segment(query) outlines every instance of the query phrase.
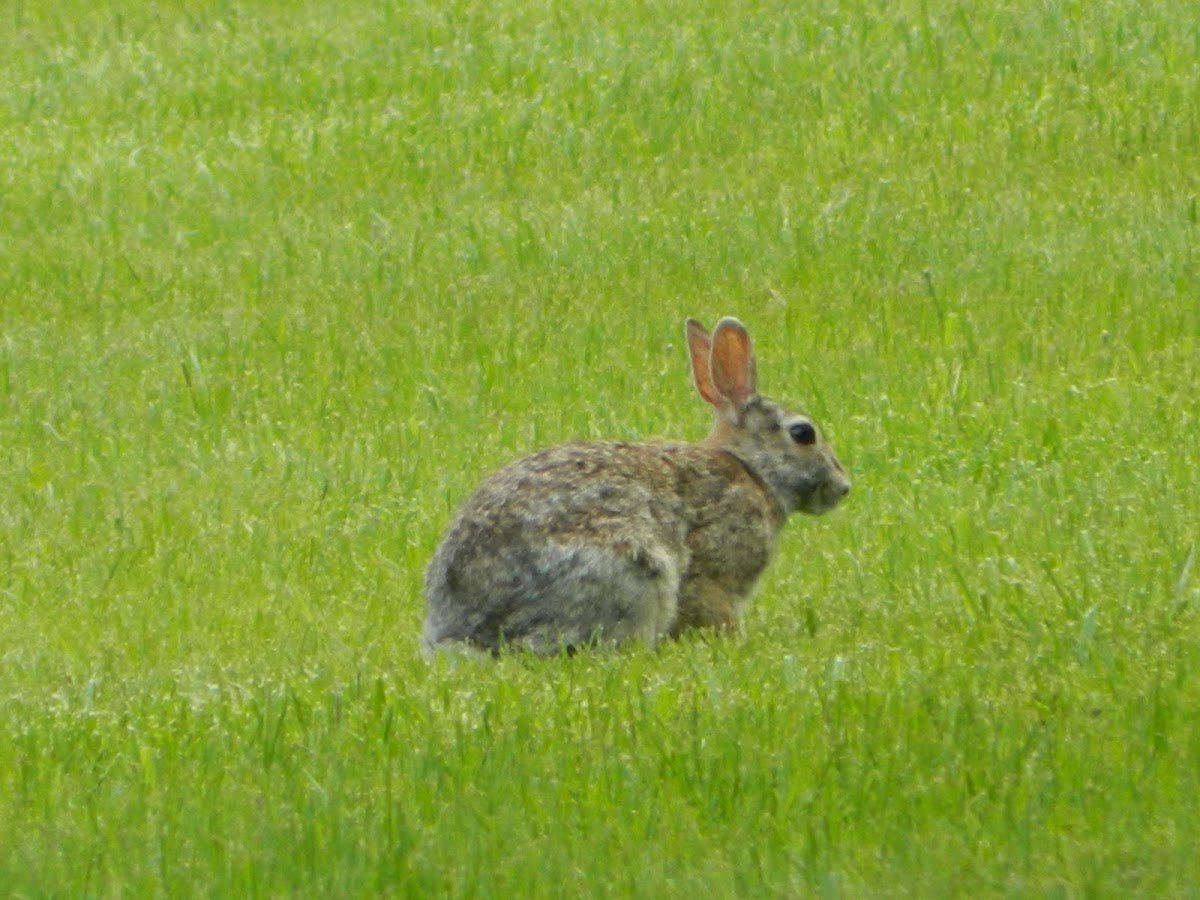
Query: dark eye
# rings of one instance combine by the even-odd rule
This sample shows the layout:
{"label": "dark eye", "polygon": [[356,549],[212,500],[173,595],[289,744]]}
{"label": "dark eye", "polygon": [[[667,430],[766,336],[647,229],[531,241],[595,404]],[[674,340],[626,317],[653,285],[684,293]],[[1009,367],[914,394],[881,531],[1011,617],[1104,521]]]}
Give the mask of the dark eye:
{"label": "dark eye", "polygon": [[816,439],[816,432],[814,426],[807,422],[798,422],[793,424],[789,428],[789,434],[796,443],[802,445],[811,445],[815,443]]}

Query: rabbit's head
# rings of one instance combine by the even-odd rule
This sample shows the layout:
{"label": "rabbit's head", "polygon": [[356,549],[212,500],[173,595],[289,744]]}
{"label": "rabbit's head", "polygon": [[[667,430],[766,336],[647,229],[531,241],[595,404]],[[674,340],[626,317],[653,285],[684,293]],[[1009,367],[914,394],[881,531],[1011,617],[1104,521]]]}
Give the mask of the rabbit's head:
{"label": "rabbit's head", "polygon": [[832,509],[850,492],[850,483],[837,457],[809,417],[791,412],[758,394],[756,362],[748,332],[737,319],[723,318],[710,335],[697,321],[688,319],[686,332],[694,382],[699,393],[716,411],[716,424],[704,444],[734,456],[759,480],[785,515],[797,510],[816,515]]}

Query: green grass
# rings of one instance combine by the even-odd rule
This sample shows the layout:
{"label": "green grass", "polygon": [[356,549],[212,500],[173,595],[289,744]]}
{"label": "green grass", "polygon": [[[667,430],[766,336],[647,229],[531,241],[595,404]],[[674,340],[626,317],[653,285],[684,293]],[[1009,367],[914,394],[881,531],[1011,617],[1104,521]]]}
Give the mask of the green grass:
{"label": "green grass", "polygon": [[[763,896],[1192,896],[1200,883],[1200,224],[1200,6],[1168,2],[850,3],[733,2],[91,3],[23,0],[0,11],[0,808],[0,882],[12,896]],[[739,639],[673,643],[660,651],[430,667],[418,654],[422,570],[454,508],[489,469],[537,447],[577,437],[702,437],[708,416],[688,384],[681,321],[739,315],[756,337],[765,392],[806,406],[829,431],[856,489],[835,515],[791,522]]]}

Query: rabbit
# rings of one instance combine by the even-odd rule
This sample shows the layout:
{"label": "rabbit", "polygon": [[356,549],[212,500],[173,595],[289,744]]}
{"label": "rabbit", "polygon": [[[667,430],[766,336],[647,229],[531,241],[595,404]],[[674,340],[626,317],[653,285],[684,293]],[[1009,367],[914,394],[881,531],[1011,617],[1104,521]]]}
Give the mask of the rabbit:
{"label": "rabbit", "polygon": [[695,388],[715,412],[715,427],[702,443],[643,444],[616,442],[574,443],[544,450],[511,464],[487,478],[458,511],[427,569],[425,585],[428,607],[424,631],[425,652],[456,647],[498,654],[506,646],[548,656],[598,644],[651,646],[692,629],[735,630],[757,580],[770,561],[784,520],[795,511],[818,515],[836,507],[851,490],[846,472],[812,421],[757,394],[756,359],[747,330],[738,320],[726,317],[711,332],[689,318],[685,330]]}

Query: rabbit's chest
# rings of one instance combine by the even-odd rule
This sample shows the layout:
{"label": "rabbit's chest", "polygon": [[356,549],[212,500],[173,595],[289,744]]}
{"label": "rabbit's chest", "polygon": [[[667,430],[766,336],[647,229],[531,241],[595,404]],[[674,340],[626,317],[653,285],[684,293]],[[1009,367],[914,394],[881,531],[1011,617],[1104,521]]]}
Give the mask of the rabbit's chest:
{"label": "rabbit's chest", "polygon": [[691,573],[710,579],[736,595],[743,595],[749,592],[773,556],[778,530],[777,520],[768,504],[747,501],[726,503],[721,520],[700,524],[689,532],[687,542],[690,553],[689,569]]}

